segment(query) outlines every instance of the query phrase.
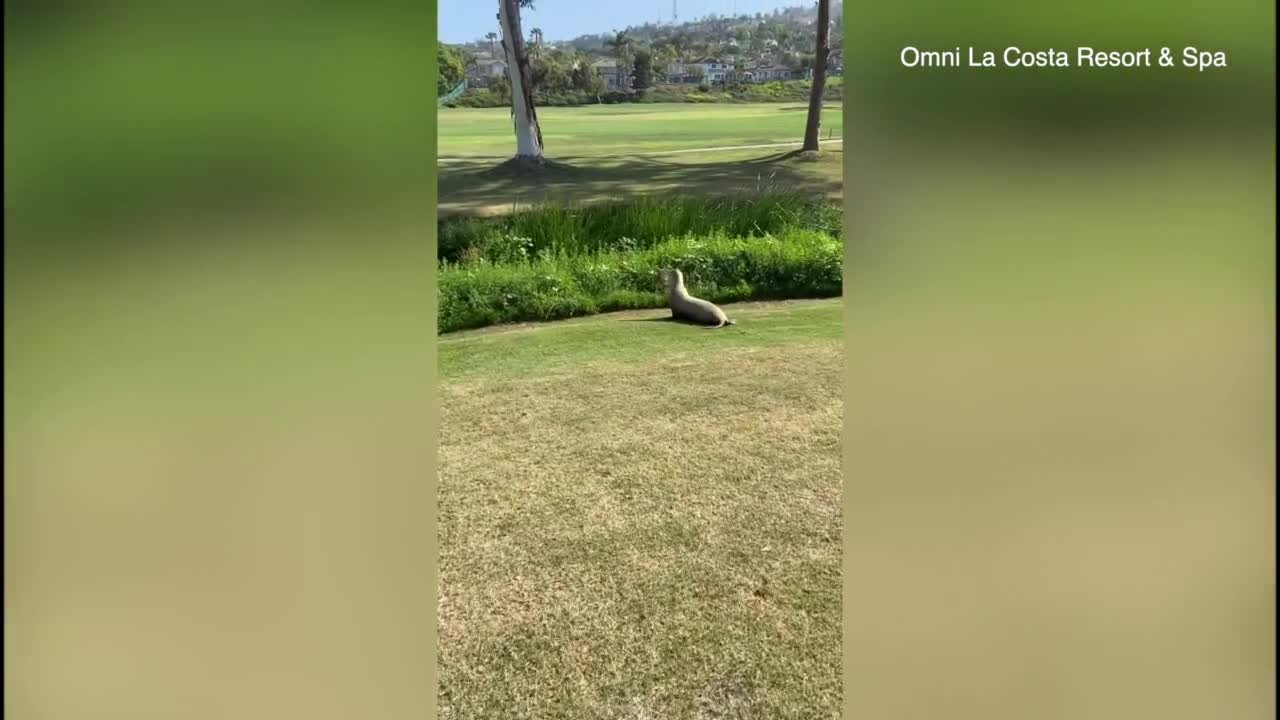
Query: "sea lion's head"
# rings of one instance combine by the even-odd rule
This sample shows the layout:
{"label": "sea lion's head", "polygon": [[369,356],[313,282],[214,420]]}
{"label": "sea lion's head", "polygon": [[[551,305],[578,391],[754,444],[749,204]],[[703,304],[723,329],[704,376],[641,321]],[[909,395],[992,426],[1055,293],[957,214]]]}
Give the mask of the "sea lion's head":
{"label": "sea lion's head", "polygon": [[683,287],[683,276],[681,271],[677,269],[663,268],[665,269],[659,269],[658,274],[664,291],[669,292],[673,291],[678,288]]}

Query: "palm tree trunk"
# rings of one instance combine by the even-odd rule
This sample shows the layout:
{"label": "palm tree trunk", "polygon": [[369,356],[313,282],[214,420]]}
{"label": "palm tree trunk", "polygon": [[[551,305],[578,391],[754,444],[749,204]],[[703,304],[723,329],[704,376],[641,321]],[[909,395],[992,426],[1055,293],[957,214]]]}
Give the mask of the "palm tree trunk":
{"label": "palm tree trunk", "polygon": [[821,109],[825,87],[825,79],[829,53],[829,0],[818,0],[817,37],[809,107],[803,147],[803,151],[819,151],[819,129]]}
{"label": "palm tree trunk", "polygon": [[524,46],[520,22],[518,0],[498,0],[499,6],[498,17],[503,34],[503,46],[507,62],[512,98],[512,112],[515,128],[517,151],[515,157],[541,165],[543,156],[543,144],[532,96],[531,74]]}

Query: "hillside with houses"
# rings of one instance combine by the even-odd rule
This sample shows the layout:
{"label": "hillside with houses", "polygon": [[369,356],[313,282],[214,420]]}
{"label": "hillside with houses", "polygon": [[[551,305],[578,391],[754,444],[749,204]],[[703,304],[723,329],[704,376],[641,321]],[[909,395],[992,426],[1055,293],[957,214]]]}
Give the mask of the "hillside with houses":
{"label": "hillside with houses", "polygon": [[[545,105],[646,100],[706,100],[732,93],[750,93],[753,99],[770,99],[770,94],[750,87],[781,83],[793,87],[772,91],[773,99],[788,100],[803,97],[803,86],[812,77],[817,9],[807,6],[733,17],[710,16],[683,23],[656,23],[629,27],[612,33],[582,36],[566,41],[547,41],[542,27],[529,28],[525,46],[529,54],[535,97]],[[500,104],[510,97],[506,62],[497,29],[485,37],[461,45],[441,45],[439,51],[441,77],[437,87],[442,96],[466,83],[466,90],[456,98],[456,105]],[[829,77],[839,78],[843,74],[842,3],[832,4],[831,52],[827,68]]]}

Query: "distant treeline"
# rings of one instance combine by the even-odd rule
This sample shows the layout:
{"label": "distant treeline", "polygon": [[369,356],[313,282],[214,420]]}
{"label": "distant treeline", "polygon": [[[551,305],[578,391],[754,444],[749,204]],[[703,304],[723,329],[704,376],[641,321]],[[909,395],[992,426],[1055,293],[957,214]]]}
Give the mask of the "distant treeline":
{"label": "distant treeline", "polygon": [[[541,106],[576,106],[598,104],[641,103],[750,103],[773,102],[808,102],[811,84],[806,80],[797,80],[723,86],[719,85],[661,85],[638,91],[605,91],[599,93],[569,89],[558,92],[537,92],[534,100]],[[506,107],[510,105],[509,87],[502,81],[487,89],[470,89],[454,102],[447,103],[446,107]],[[840,77],[828,77],[823,98],[828,101],[840,102],[843,97],[843,86]]]}
{"label": "distant treeline", "polygon": [[[688,60],[705,56],[731,57],[738,56],[756,56],[767,53],[813,52],[815,38],[816,4],[807,3],[801,6],[775,10],[771,12],[725,16],[714,14],[678,23],[648,23],[626,27],[620,31],[583,35],[566,42],[547,42],[547,47],[594,56],[606,55],[614,57],[620,49],[646,47],[652,50],[661,62]],[[455,47],[470,54],[487,53],[500,56],[497,32]],[[833,25],[831,31],[833,47],[839,47],[838,37],[843,35],[843,9],[841,0],[833,0],[831,9]],[[542,44],[542,28],[530,27],[530,44]]]}

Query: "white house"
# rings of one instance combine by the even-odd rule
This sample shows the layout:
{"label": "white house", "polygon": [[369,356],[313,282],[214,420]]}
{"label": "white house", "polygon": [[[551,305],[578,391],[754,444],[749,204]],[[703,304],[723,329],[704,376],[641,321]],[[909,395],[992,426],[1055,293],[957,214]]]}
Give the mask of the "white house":
{"label": "white house", "polygon": [[491,57],[477,56],[472,64],[467,68],[467,78],[470,84],[482,87],[486,86],[496,78],[507,77],[507,65],[505,61]]}
{"label": "white house", "polygon": [[709,82],[714,83],[722,83],[733,70],[733,63],[728,62],[715,58],[703,58],[689,64],[690,67],[697,67],[701,69],[703,77]]}

